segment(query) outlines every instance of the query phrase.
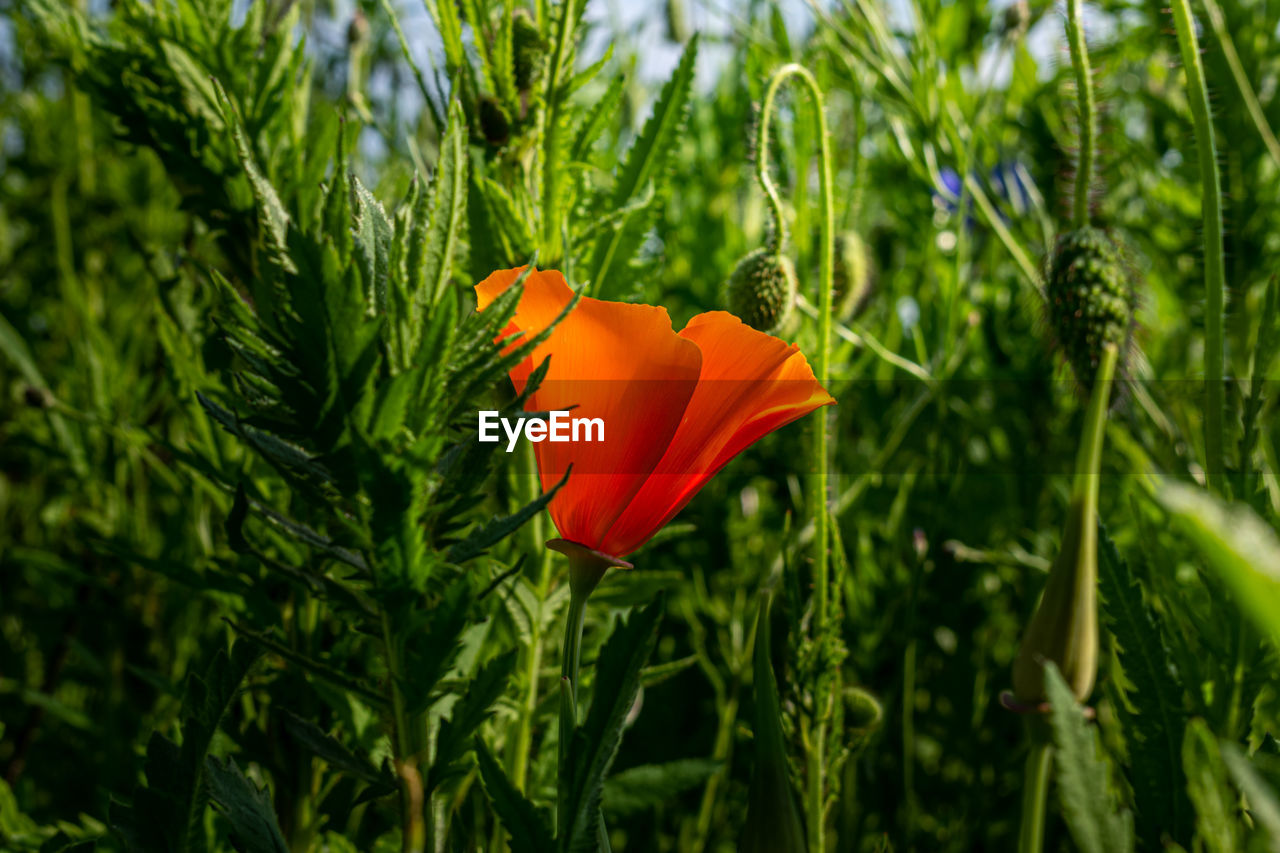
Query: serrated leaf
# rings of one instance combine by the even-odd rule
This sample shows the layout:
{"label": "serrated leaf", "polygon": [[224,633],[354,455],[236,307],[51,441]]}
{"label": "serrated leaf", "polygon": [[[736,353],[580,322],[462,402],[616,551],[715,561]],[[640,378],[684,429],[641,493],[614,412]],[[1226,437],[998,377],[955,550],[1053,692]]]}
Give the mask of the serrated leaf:
{"label": "serrated leaf", "polygon": [[288,253],[287,236],[290,223],[290,217],[272,185],[261,172],[249,147],[244,131],[235,115],[229,99],[217,80],[213,81],[224,122],[230,129],[236,153],[252,190],[264,239],[272,250],[272,256],[286,272],[295,270]]}
{"label": "serrated leaf", "polygon": [[218,810],[231,825],[231,843],[240,853],[290,853],[290,849],[284,840],[276,820],[270,792],[248,780],[230,757],[223,762],[210,755],[205,763],[210,795]]}
{"label": "serrated leaf", "polygon": [[476,731],[489,715],[494,704],[504,693],[517,661],[517,651],[511,650],[487,663],[469,683],[451,710],[449,717],[441,723],[437,740],[437,752],[429,774],[426,792],[432,791],[449,778],[464,771],[456,766]]}
{"label": "serrated leaf", "polygon": [[[694,76],[698,40],[696,36],[689,41],[672,76],[664,87],[640,136],[628,151],[612,194],[610,208],[625,208],[641,194],[650,182],[660,185],[665,181],[663,172],[679,141],[684,127]],[[602,296],[609,290],[609,273],[626,266],[639,246],[648,221],[642,216],[634,213],[598,240],[588,266],[588,280],[595,296]]]}
{"label": "serrated leaf", "polygon": [[494,519],[487,524],[480,526],[465,539],[451,547],[447,553],[447,561],[454,563],[461,563],[483,554],[487,549],[508,536],[544,509],[567,480],[571,472],[567,471],[561,480],[548,491],[510,515]]}
{"label": "serrated leaf", "polygon": [[1064,817],[1078,848],[1084,853],[1127,853],[1134,849],[1132,819],[1127,811],[1117,809],[1109,790],[1107,766],[1100,753],[1100,744],[1095,730],[1090,727],[1070,688],[1052,662],[1045,663],[1045,686],[1050,705],[1049,723],[1053,737],[1057,787]]}
{"label": "serrated leaf", "polygon": [[392,793],[396,790],[396,779],[388,772],[383,772],[366,758],[357,755],[335,737],[324,731],[312,722],[303,719],[287,709],[283,715],[284,725],[292,737],[336,770],[368,783],[375,788],[374,797]]}
{"label": "serrated leaf", "polygon": [[370,312],[376,314],[384,314],[388,311],[389,263],[390,244],[393,238],[394,229],[382,205],[359,180],[355,175],[350,174],[349,185],[353,207],[356,255],[359,261],[366,288],[365,292]]}
{"label": "serrated leaf", "polygon": [[1183,767],[1187,778],[1188,792],[1196,813],[1196,836],[1206,853],[1232,853],[1239,850],[1238,827],[1235,815],[1235,798],[1227,785],[1227,771],[1220,754],[1217,741],[1203,719],[1195,718],[1188,723],[1183,746]]}
{"label": "serrated leaf", "polygon": [[270,463],[297,478],[319,484],[331,483],[334,477],[325,466],[303,449],[271,433],[258,429],[243,422],[234,414],[216,403],[200,392],[196,392],[198,402],[216,423],[229,433],[239,438],[265,458]]}
{"label": "serrated leaf", "polygon": [[1118,645],[1118,658],[1131,687],[1123,693],[1133,712],[1124,711],[1126,719],[1125,732],[1131,767],[1129,777],[1134,789],[1138,830],[1147,845],[1155,847],[1164,833],[1180,844],[1189,844],[1189,804],[1186,800],[1181,755],[1185,717],[1183,710],[1183,688],[1160,627],[1127,563],[1122,559],[1104,527],[1099,525],[1099,587],[1104,617]]}
{"label": "serrated leaf", "polygon": [[259,653],[252,644],[237,641],[229,652],[219,649],[202,674],[189,676],[180,716],[182,736],[181,747],[155,731],[148,743],[145,762],[146,784],[135,789],[132,806],[113,803],[110,816],[113,828],[141,849],[172,851],[176,853],[201,853],[208,848],[204,830],[204,814],[208,796],[205,774],[205,757],[222,716]]}
{"label": "serrated leaf", "polygon": [[604,782],[620,743],[624,722],[633,705],[640,686],[641,671],[655,643],[664,605],[664,598],[660,597],[648,606],[619,623],[600,651],[594,671],[591,706],[583,724],[574,730],[568,754],[568,774],[562,781],[562,796],[567,795],[560,849],[574,853],[595,849]]}
{"label": "serrated leaf", "polygon": [[723,767],[722,763],[716,760],[695,758],[678,760],[661,764],[650,764],[633,767],[618,773],[606,781],[603,796],[603,807],[608,814],[629,815],[668,803],[679,794],[701,785]]}
{"label": "serrated leaf", "polygon": [[429,190],[424,197],[425,206],[421,214],[415,214],[415,228],[422,230],[410,239],[408,259],[410,288],[409,303],[415,307],[409,320],[413,325],[413,341],[417,340],[417,324],[427,308],[438,302],[452,275],[452,266],[462,234],[466,211],[468,172],[466,124],[461,106],[456,99],[450,104],[446,130],[441,140],[440,154]]}
{"label": "serrated leaf", "polygon": [[511,853],[551,853],[555,848],[550,832],[532,804],[512,784],[501,767],[488,750],[483,741],[477,738],[474,744],[480,777],[499,818],[509,834]]}

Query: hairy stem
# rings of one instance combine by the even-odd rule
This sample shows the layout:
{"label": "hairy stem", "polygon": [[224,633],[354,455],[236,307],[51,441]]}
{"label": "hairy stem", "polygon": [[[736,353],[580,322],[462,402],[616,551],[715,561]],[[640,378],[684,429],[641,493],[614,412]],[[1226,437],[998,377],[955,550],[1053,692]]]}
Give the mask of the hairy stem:
{"label": "hairy stem", "polygon": [[[778,252],[785,241],[786,229],[780,197],[768,173],[769,128],[778,89],[790,78],[797,77],[812,96],[820,148],[819,170],[822,229],[819,272],[818,333],[819,338],[815,361],[816,378],[825,388],[829,377],[834,249],[834,221],[832,162],[823,93],[814,76],[802,66],[793,63],[783,66],[771,78],[763,101],[758,139],[757,178],[767,197],[775,217]],[[818,424],[813,447],[814,474],[811,499],[814,513],[815,533],[813,543],[813,636],[824,645],[828,630],[829,591],[828,562],[828,437],[825,416]],[[820,853],[825,850],[825,770],[824,750],[829,712],[832,675],[820,669],[814,689],[815,720],[808,738],[806,808],[810,851]]]}
{"label": "hairy stem", "polygon": [[1205,325],[1205,467],[1208,486],[1215,492],[1222,493],[1224,469],[1223,443],[1224,415],[1224,344],[1223,323],[1225,279],[1220,175],[1217,166],[1217,150],[1204,71],[1199,52],[1189,0],[1172,0],[1171,6],[1187,80],[1189,103],[1193,117],[1202,189],[1202,208],[1205,258],[1206,310]]}
{"label": "hairy stem", "polygon": [[1089,224],[1089,193],[1092,177],[1096,132],[1096,108],[1091,69],[1083,27],[1081,8],[1084,0],[1067,0],[1067,20],[1066,27],[1072,64],[1076,81],[1080,130],[1080,149],[1074,188],[1074,228],[1081,228]]}

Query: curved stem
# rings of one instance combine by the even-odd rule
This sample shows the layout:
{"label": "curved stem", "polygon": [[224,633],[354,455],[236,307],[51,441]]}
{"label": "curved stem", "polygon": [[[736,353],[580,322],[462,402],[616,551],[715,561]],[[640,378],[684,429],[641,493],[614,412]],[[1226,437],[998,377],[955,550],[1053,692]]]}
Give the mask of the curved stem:
{"label": "curved stem", "polygon": [[[815,377],[825,388],[829,377],[834,251],[834,218],[832,161],[823,93],[812,73],[802,66],[793,63],[781,67],[771,78],[763,100],[758,140],[757,177],[773,211],[777,230],[776,251],[780,251],[787,235],[781,200],[768,172],[769,127],[777,91],[784,82],[795,76],[807,88],[813,100],[820,150],[819,170],[822,229],[819,272],[818,347],[815,359]],[[823,416],[818,424],[813,449],[814,474],[812,500],[815,523],[813,558],[814,609],[813,634],[821,643],[827,632],[829,586],[828,569],[828,441],[826,420]],[[820,671],[814,689],[815,722],[810,737],[807,767],[806,811],[810,853],[823,853],[825,845],[824,751],[832,674]]]}
{"label": "curved stem", "polygon": [[1053,748],[1047,736],[1033,734],[1033,740],[1025,769],[1022,814],[1017,853],[1042,853],[1047,797],[1053,754]]}
{"label": "curved stem", "polygon": [[1225,281],[1220,177],[1217,166],[1217,151],[1203,66],[1200,57],[1189,0],[1172,0],[1171,6],[1187,80],[1189,104],[1193,115],[1199,168],[1202,186],[1202,209],[1205,252],[1206,316],[1205,321],[1205,370],[1206,392],[1205,419],[1205,466],[1207,481],[1211,490],[1221,493],[1223,484],[1224,353],[1223,316]]}
{"label": "curved stem", "polygon": [[1081,8],[1084,0],[1067,0],[1067,21],[1066,26],[1071,58],[1076,80],[1080,130],[1080,155],[1075,179],[1074,208],[1074,228],[1080,228],[1089,224],[1089,190],[1092,177],[1096,130],[1096,109],[1091,70],[1083,28]]}

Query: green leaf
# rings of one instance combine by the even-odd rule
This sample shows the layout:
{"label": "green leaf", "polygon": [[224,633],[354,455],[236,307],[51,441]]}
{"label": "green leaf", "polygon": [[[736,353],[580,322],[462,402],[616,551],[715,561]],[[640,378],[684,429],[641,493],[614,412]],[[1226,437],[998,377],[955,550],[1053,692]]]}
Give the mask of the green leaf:
{"label": "green leaf", "polygon": [[1078,848],[1084,853],[1125,853],[1134,849],[1132,819],[1127,811],[1117,809],[1109,790],[1108,773],[1096,732],[1087,722],[1080,706],[1054,664],[1048,661],[1045,666],[1046,693],[1051,705],[1049,719],[1055,750],[1058,790],[1064,816]]}
{"label": "green leaf", "polygon": [[1273,853],[1280,853],[1280,799],[1258,772],[1240,747],[1228,741],[1220,741],[1221,756],[1230,772],[1232,779],[1248,801],[1249,809],[1258,833],[1266,836],[1266,848]]}
{"label": "green leaf", "polygon": [[1226,767],[1220,754],[1217,741],[1203,719],[1195,718],[1188,723],[1183,746],[1183,764],[1186,775],[1189,795],[1196,812],[1196,835],[1202,845],[1199,849],[1212,853],[1233,853],[1239,850],[1238,825],[1235,816],[1235,798],[1228,787]]}
{"label": "green leaf", "polygon": [[389,253],[394,229],[382,205],[353,173],[348,181],[354,209],[355,248],[365,285],[365,294],[371,314],[384,314],[388,311],[389,265]]}
{"label": "green leaf", "polygon": [[231,825],[231,841],[236,850],[245,853],[290,853],[290,849],[284,840],[277,823],[269,790],[261,788],[246,778],[230,756],[223,761],[209,755],[205,763],[210,796],[220,812]]}
{"label": "green leaf", "polygon": [[481,779],[496,812],[509,834],[511,853],[551,853],[555,848],[550,832],[533,805],[512,784],[501,767],[478,737],[474,745]]}
{"label": "green leaf", "polygon": [[552,488],[511,515],[497,518],[485,525],[479,527],[464,539],[451,547],[447,553],[447,561],[454,563],[461,563],[483,554],[488,548],[505,538],[544,509],[567,480],[571,472],[567,471],[563,478]]}
{"label": "green leaf", "polygon": [[197,400],[214,421],[225,430],[243,441],[281,471],[297,480],[319,485],[330,483],[334,477],[327,468],[304,449],[268,432],[244,423],[238,416],[219,405],[200,392],[196,392]]}
{"label": "green leaf", "polygon": [[470,682],[452,709],[449,718],[441,723],[437,740],[437,752],[430,770],[426,790],[429,794],[446,780],[465,771],[458,764],[471,738],[489,715],[493,706],[504,693],[518,659],[517,652],[513,649],[487,663]]}
{"label": "green leaf", "polygon": [[1182,683],[1172,661],[1163,633],[1128,564],[1122,559],[1104,527],[1099,525],[1099,587],[1104,617],[1116,641],[1118,657],[1129,686],[1122,689],[1125,702],[1117,706],[1125,722],[1124,730],[1131,765],[1129,778],[1134,790],[1138,830],[1145,843],[1155,850],[1163,833],[1182,845],[1189,844],[1189,804],[1186,798],[1181,756],[1185,720]]}
{"label": "green leaf", "polygon": [[605,779],[619,746],[624,722],[633,705],[640,686],[641,671],[655,643],[665,600],[660,596],[648,606],[619,623],[602,648],[596,663],[591,705],[584,723],[574,731],[568,754],[567,794],[566,824],[561,831],[561,849],[573,853],[595,849]]}
{"label": "green leaf", "polygon": [[770,595],[762,597],[757,610],[755,646],[753,652],[753,686],[755,697],[754,742],[755,763],[748,798],[746,823],[740,849],[746,853],[771,853],[803,853],[808,846],[789,773],[780,703],[771,658]]}
{"label": "green leaf", "polygon": [[[18,370],[27,384],[38,389],[47,389],[48,386],[36,364],[35,359],[23,338],[4,316],[0,314],[0,353],[7,357]],[[62,415],[50,411],[49,416],[51,426],[59,443],[67,454],[75,471],[82,474],[86,471],[83,448],[74,440]]]}
{"label": "green leaf", "polygon": [[[698,40],[696,36],[688,42],[680,61],[656,102],[640,136],[628,151],[611,198],[611,208],[624,208],[642,194],[650,181],[660,186],[665,179],[664,171],[680,140],[684,126],[694,77]],[[610,272],[627,264],[639,248],[648,224],[647,218],[639,214],[633,214],[598,240],[588,267],[588,280],[595,296],[602,296],[610,287],[609,278]]]}
{"label": "green leaf", "polygon": [[183,743],[179,746],[158,732],[153,732],[146,751],[145,769],[147,782],[135,790],[132,805],[112,804],[110,819],[113,829],[121,835],[131,849],[180,853],[201,853],[208,848],[204,828],[204,815],[208,797],[205,775],[205,757],[222,715],[260,652],[250,643],[237,641],[229,653],[219,648],[203,674],[189,676],[180,716]]}
{"label": "green leaf", "polygon": [[414,307],[410,318],[416,342],[421,317],[426,308],[438,302],[452,275],[453,260],[461,240],[466,210],[468,176],[467,129],[461,106],[456,99],[449,106],[448,125],[441,141],[441,151],[429,190],[423,197],[423,210],[415,213],[415,231],[410,238],[408,259],[409,265],[409,304]]}
{"label": "green leaf", "polygon": [[320,729],[317,725],[286,710],[283,716],[284,724],[291,736],[336,770],[370,784],[373,788],[372,796],[381,796],[395,792],[397,785],[395,778],[388,770],[381,770],[366,758],[357,755],[335,737]]}
{"label": "green leaf", "polygon": [[639,765],[618,773],[606,781],[603,796],[603,808],[610,814],[629,815],[665,804],[678,794],[703,784],[723,767],[722,762],[712,759],[684,759],[660,764]]}
{"label": "green leaf", "polygon": [[1280,643],[1280,541],[1273,530],[1250,508],[1241,504],[1227,505],[1203,491],[1180,483],[1167,483],[1159,492],[1159,497],[1177,525],[1200,551],[1207,562],[1235,594],[1238,606],[1275,642]]}
{"label": "green leaf", "polygon": [[273,251],[272,255],[285,271],[294,271],[294,266],[289,256],[286,238],[291,218],[272,185],[262,173],[256,163],[240,123],[236,117],[230,100],[216,79],[213,84],[215,86],[223,120],[230,129],[236,152],[245,175],[248,179],[257,208],[262,236]]}

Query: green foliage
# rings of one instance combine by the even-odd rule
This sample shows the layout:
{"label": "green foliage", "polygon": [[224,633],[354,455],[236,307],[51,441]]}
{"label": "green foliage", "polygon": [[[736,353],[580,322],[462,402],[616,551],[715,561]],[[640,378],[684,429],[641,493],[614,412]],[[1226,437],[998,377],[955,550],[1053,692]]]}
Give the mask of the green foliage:
{"label": "green foliage", "polygon": [[[901,14],[883,3],[667,5],[672,44],[648,16],[610,15],[601,0],[372,2],[0,0],[0,779],[0,849],[209,850],[579,849],[732,851],[743,838],[762,732],[755,593],[782,574],[772,657],[782,778],[802,779],[804,722],[826,714],[837,732],[823,766],[830,846],[850,851],[1012,849],[1017,829],[1022,721],[997,703],[1066,510],[1080,405],[1045,345],[1041,265],[1064,230],[1077,137],[1070,67],[1054,58],[1063,23],[1047,5],[924,3]],[[1141,280],[1142,357],[1129,360],[1126,402],[1111,412],[1100,486],[1100,590],[1105,617],[1095,726],[1059,701],[1058,812],[1102,850],[1131,813],[1140,849],[1273,849],[1276,835],[1276,528],[1275,375],[1280,292],[1272,267],[1280,194],[1271,129],[1279,7],[1208,3],[1201,57],[1220,139],[1229,310],[1223,320],[1226,474],[1207,497],[1200,377],[1207,341],[1201,180],[1179,47],[1160,8],[1100,3],[1084,18],[1101,113],[1090,208],[1099,231],[1125,234],[1124,283]],[[583,719],[558,786],[559,633],[569,595],[561,563],[541,551],[553,532],[532,459],[474,442],[475,409],[522,410],[505,374],[537,341],[505,353],[497,341],[516,306],[515,290],[477,314],[471,287],[494,270],[537,262],[588,295],[664,305],[676,325],[715,307],[738,260],[769,241],[772,222],[749,176],[762,86],[785,61],[802,63],[826,93],[835,178],[841,296],[831,368],[832,649],[778,641],[809,634],[813,524],[804,452],[812,427],[780,430],[725,467],[670,525],[592,595],[584,639]],[[809,101],[779,93],[769,169],[781,192],[798,297],[780,336],[815,354],[820,250]],[[815,707],[816,674],[840,688],[830,708]],[[560,800],[575,817],[556,837],[549,819]],[[663,594],[668,614],[637,610]],[[242,681],[234,661],[262,656]],[[1094,283],[1115,291],[1113,267]]]}
{"label": "green foliage", "polygon": [[202,675],[189,676],[181,714],[181,745],[159,733],[154,733],[148,743],[144,768],[147,782],[134,790],[131,804],[113,804],[111,815],[112,826],[130,849],[186,851],[203,851],[210,848],[204,830],[204,811],[211,794],[232,814],[239,815],[225,798],[228,792],[226,769],[214,762],[207,766],[217,769],[218,779],[212,783],[207,777],[206,756],[223,715],[259,653],[250,643],[238,642],[229,651],[218,649]]}
{"label": "green foliage", "polygon": [[641,671],[655,645],[665,600],[660,596],[653,602],[618,625],[599,653],[592,689],[593,700],[583,722],[574,728],[568,749],[562,790],[566,800],[560,811],[566,820],[559,830],[560,850],[576,852],[595,849],[606,778],[617,753],[625,721],[640,688]]}
{"label": "green foliage", "polygon": [[231,758],[227,758],[224,763],[211,756],[206,759],[206,775],[210,798],[232,827],[230,839],[236,849],[245,853],[286,853],[288,848],[277,825],[269,791],[248,780]]}
{"label": "green foliage", "polygon": [[1103,613],[1117,645],[1117,654],[1126,682],[1116,710],[1122,716],[1129,755],[1128,776],[1133,786],[1138,833],[1148,846],[1155,846],[1163,834],[1184,845],[1188,839],[1190,807],[1186,800],[1181,758],[1185,724],[1181,679],[1172,661],[1161,625],[1143,596],[1142,587],[1102,526],[1099,531],[1099,585],[1103,600]]}
{"label": "green foliage", "polygon": [[1163,504],[1179,527],[1203,554],[1207,562],[1234,593],[1241,607],[1261,631],[1280,640],[1280,543],[1274,530],[1245,505],[1229,506],[1202,492],[1177,484],[1170,484],[1161,494]]}
{"label": "green foliage", "polygon": [[1217,742],[1202,719],[1193,719],[1188,723],[1183,748],[1183,762],[1188,784],[1188,792],[1196,810],[1196,830],[1197,848],[1212,853],[1222,853],[1239,849],[1237,824],[1234,818],[1234,798],[1227,784],[1227,770],[1219,751]]}
{"label": "green foliage", "polygon": [[1088,724],[1072,692],[1053,664],[1046,664],[1046,690],[1051,707],[1049,722],[1052,732],[1057,783],[1064,816],[1079,849],[1088,853],[1117,853],[1134,850],[1132,817],[1127,810],[1117,810],[1115,801],[1109,790],[1108,765],[1099,754],[1100,744],[1096,732]]}

